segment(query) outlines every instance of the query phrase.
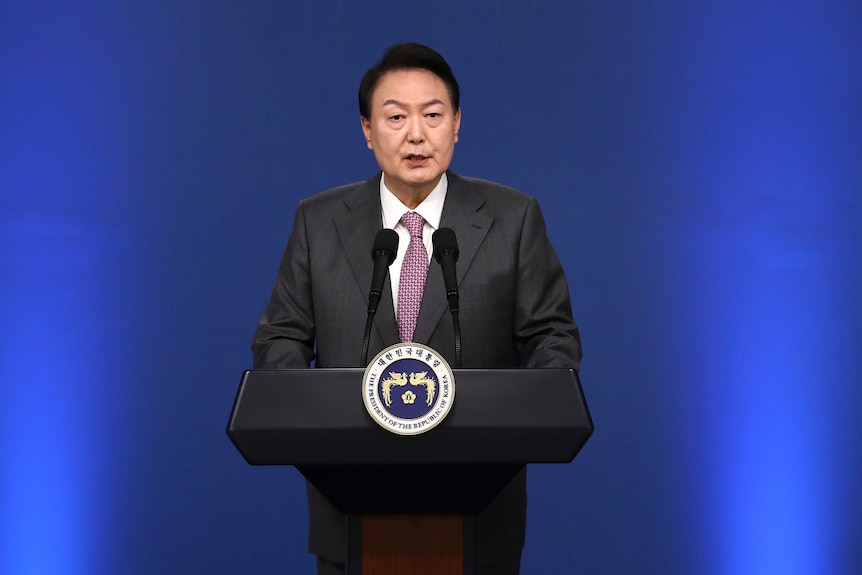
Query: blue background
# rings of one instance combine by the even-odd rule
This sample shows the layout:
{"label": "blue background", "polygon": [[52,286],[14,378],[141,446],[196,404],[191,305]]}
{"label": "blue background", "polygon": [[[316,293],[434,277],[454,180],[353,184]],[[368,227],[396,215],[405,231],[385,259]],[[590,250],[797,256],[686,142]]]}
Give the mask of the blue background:
{"label": "blue background", "polygon": [[572,465],[531,467],[529,531],[523,573],[656,574],[854,574],[862,572],[862,360],[862,4],[853,0],[688,2],[581,1],[434,3],[310,1],[61,2],[8,0],[0,5],[0,570],[4,574],[309,573],[303,483],[294,469],[246,466],[223,433],[241,371],[251,365],[250,339],[271,288],[297,200],[327,187],[372,176],[377,167],[362,138],[355,97],[360,76],[390,44],[407,39],[427,43],[447,56],[462,85],[463,122],[453,167],[457,172],[507,183],[538,197],[568,276],[586,351],[581,376],[598,431]]}

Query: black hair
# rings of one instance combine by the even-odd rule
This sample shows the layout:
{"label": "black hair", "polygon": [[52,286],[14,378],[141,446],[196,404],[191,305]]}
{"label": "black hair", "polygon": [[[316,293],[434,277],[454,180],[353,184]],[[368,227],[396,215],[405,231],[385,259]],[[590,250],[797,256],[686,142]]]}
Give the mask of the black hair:
{"label": "black hair", "polygon": [[381,77],[390,71],[420,69],[426,70],[434,74],[442,80],[447,87],[454,111],[458,111],[460,95],[458,83],[449,65],[441,55],[429,47],[415,43],[402,43],[389,47],[384,53],[382,59],[365,73],[360,84],[358,97],[361,116],[366,119],[370,119],[370,101]]}

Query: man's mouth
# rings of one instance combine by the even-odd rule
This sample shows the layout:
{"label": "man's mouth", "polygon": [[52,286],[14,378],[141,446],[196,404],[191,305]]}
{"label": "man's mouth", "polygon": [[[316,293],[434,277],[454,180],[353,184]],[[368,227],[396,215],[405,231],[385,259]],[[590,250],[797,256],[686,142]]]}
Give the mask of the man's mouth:
{"label": "man's mouth", "polygon": [[407,160],[411,162],[419,162],[423,161],[427,159],[427,157],[428,156],[411,154],[406,157]]}

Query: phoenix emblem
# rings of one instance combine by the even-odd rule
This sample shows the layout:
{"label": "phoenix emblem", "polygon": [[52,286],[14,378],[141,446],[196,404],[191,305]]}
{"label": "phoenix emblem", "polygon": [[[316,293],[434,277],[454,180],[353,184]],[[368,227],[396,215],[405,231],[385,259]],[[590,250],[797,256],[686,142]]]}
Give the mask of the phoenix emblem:
{"label": "phoenix emblem", "polygon": [[400,386],[405,386],[409,383],[412,386],[421,386],[425,388],[426,394],[426,405],[431,406],[433,401],[436,390],[436,384],[434,380],[428,377],[428,372],[425,371],[417,373],[410,373],[409,380],[407,373],[403,373],[389,372],[388,377],[380,382],[381,390],[386,407],[391,407],[392,403],[391,394],[393,387]]}

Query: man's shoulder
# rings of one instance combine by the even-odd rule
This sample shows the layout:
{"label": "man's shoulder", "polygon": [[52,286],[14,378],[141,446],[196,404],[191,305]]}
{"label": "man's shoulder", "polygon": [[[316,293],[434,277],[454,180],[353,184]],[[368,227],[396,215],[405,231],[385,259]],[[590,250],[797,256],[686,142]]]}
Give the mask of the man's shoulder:
{"label": "man's shoulder", "polygon": [[450,189],[461,189],[470,196],[494,203],[499,203],[511,206],[525,205],[535,200],[532,196],[513,187],[485,179],[460,175],[449,172]]}
{"label": "man's shoulder", "polygon": [[374,187],[374,181],[378,178],[375,177],[369,180],[359,181],[337,186],[317,193],[302,200],[302,203],[307,207],[316,207],[322,205],[327,205],[337,203],[349,203],[365,195],[369,190],[373,191]]}

